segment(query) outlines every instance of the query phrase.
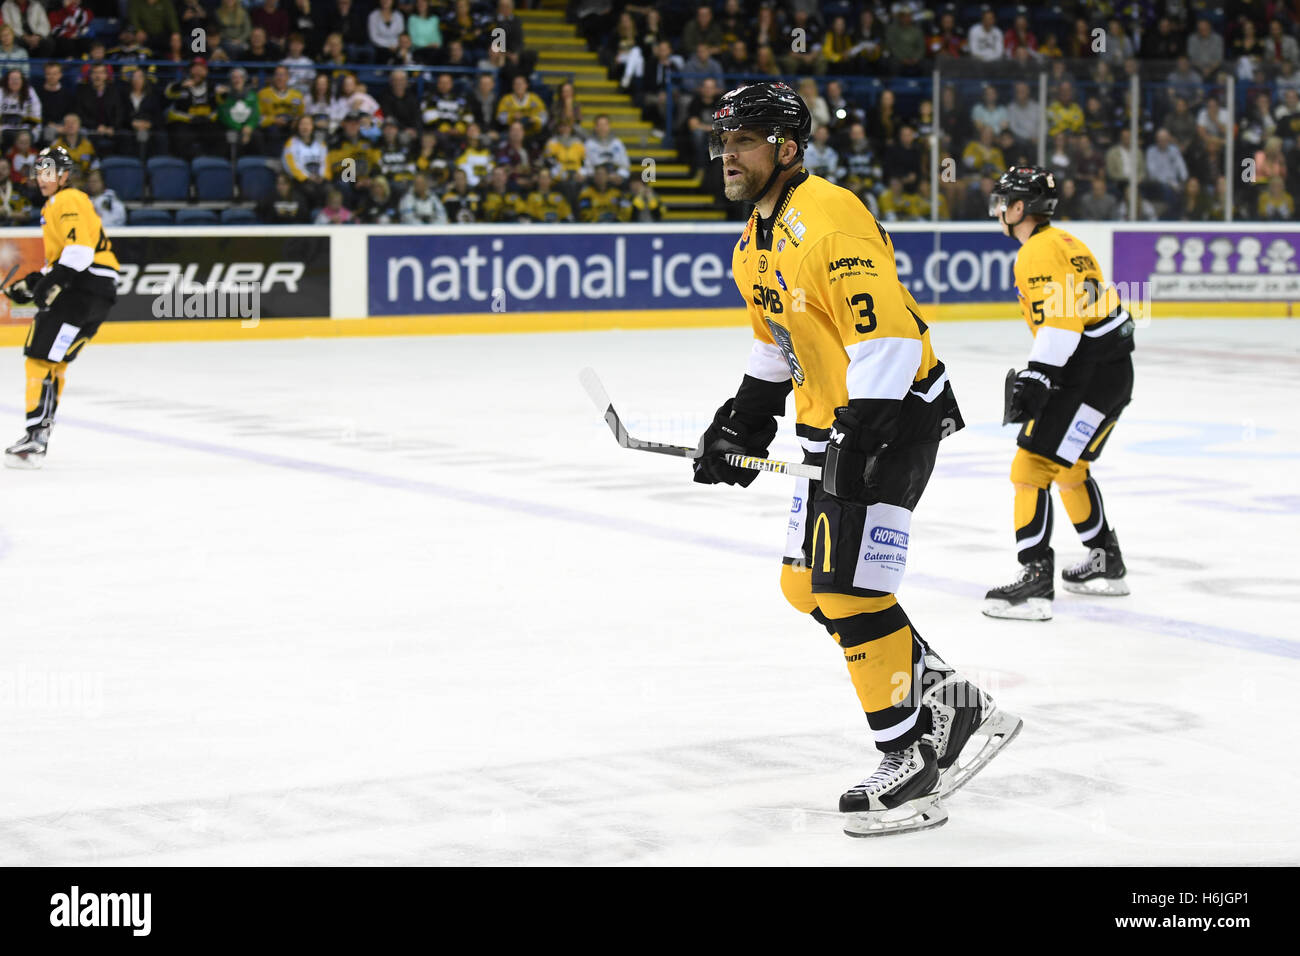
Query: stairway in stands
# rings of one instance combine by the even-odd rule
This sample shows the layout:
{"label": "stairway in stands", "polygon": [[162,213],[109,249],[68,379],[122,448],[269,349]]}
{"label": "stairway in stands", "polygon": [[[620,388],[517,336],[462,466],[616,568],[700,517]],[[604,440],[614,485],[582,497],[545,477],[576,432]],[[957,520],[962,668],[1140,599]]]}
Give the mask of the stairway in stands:
{"label": "stairway in stands", "polygon": [[[588,51],[575,26],[564,20],[565,0],[542,0],[541,9],[518,9],[528,47],[539,51],[537,69],[545,74],[567,73],[572,76],[587,133],[596,115],[602,113],[609,115],[613,133],[623,141],[628,151],[631,175],[641,175],[644,158],[654,159],[655,180],[651,184],[664,204],[664,220],[721,220],[725,218],[723,210],[712,197],[701,191],[701,173],[691,174],[688,164],[678,162],[676,152],[651,139],[651,124],[641,119],[640,110],[607,74],[594,53]],[[565,78],[557,75],[545,75],[547,85],[556,90]]]}

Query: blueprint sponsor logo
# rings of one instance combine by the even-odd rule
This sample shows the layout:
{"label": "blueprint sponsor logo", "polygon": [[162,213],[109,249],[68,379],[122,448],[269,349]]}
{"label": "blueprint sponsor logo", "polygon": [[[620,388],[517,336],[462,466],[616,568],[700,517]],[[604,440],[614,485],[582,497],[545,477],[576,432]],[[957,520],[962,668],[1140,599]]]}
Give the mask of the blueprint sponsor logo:
{"label": "blueprint sponsor logo", "polygon": [[797,495],[793,497],[791,513],[797,513],[802,510],[803,502],[803,498]]}
{"label": "blueprint sponsor logo", "polygon": [[1079,432],[1083,435],[1085,439],[1092,436],[1096,430],[1093,425],[1085,421],[1076,421],[1074,427]]}

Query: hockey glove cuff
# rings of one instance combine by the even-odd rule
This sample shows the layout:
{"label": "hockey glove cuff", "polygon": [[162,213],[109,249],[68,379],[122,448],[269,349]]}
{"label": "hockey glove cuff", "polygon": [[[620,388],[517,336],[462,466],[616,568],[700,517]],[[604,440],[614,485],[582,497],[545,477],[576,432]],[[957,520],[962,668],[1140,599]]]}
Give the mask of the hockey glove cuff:
{"label": "hockey glove cuff", "polygon": [[823,488],[829,495],[846,500],[861,499],[880,455],[888,445],[883,436],[887,430],[883,426],[900,403],[868,399],[854,399],[845,406],[836,409],[836,417],[832,426],[823,471]]}
{"label": "hockey glove cuff", "polygon": [[27,279],[23,279],[8,286],[4,291],[6,296],[17,305],[27,305],[33,302],[33,296],[28,283]]}
{"label": "hockey glove cuff", "polygon": [[729,399],[715,414],[714,421],[700,439],[699,445],[703,454],[693,462],[695,482],[705,484],[725,483],[747,487],[757,476],[759,472],[728,465],[721,456],[726,453],[743,454],[756,457],[766,457],[768,448],[777,431],[777,422],[773,416],[761,417],[736,414],[733,410],[734,399]]}
{"label": "hockey glove cuff", "polygon": [[40,277],[39,281],[30,286],[32,294],[37,305],[43,309],[51,305],[60,293],[69,286],[77,274],[75,270],[61,263],[55,263],[50,272]]}
{"label": "hockey glove cuff", "polygon": [[1012,386],[1012,391],[1006,417],[1007,422],[1023,423],[1038,417],[1047,402],[1054,387],[1052,376],[1060,372],[1057,368],[1032,361],[1027,368],[1018,372]]}

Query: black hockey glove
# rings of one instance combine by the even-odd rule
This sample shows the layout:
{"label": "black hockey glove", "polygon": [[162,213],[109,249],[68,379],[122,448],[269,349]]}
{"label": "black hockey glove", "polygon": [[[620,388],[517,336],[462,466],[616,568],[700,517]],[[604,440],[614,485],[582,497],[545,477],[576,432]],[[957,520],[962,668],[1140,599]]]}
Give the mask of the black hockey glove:
{"label": "black hockey glove", "polygon": [[758,476],[758,471],[740,468],[727,464],[721,456],[726,452],[766,458],[769,445],[776,435],[778,425],[774,416],[742,415],[733,411],[734,398],[728,400],[716,413],[713,421],[698,443],[704,454],[693,462],[694,482],[706,484],[724,483],[746,487]]}
{"label": "black hockey glove", "polygon": [[823,468],[823,487],[828,495],[847,500],[855,500],[862,496],[880,454],[887,446],[884,436],[883,422],[896,414],[895,407],[901,403],[870,399],[854,399],[846,406],[837,408]]}
{"label": "black hockey glove", "polygon": [[61,263],[55,263],[50,272],[40,277],[39,281],[29,287],[36,303],[41,309],[48,308],[62,291],[67,288],[76,274],[76,271]]}
{"label": "black hockey glove", "polygon": [[5,294],[15,303],[21,305],[30,304],[34,299],[32,289],[43,277],[40,272],[32,272],[19,281],[12,284],[5,290]]}
{"label": "black hockey glove", "polygon": [[1050,375],[1056,371],[1053,367],[1036,362],[1030,362],[1028,368],[1017,372],[1013,381],[1008,374],[1009,393],[1006,397],[1006,407],[1004,411],[1004,424],[1013,423],[1022,423],[1037,418],[1046,404],[1054,387]]}

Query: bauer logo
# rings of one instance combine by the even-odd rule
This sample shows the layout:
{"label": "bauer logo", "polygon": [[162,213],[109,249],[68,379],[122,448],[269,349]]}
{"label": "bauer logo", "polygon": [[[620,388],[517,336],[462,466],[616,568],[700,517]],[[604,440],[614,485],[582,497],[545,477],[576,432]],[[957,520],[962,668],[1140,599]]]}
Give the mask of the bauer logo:
{"label": "bauer logo", "polygon": [[875,526],[870,533],[871,540],[875,543],[904,549],[908,548],[908,533],[882,526]]}
{"label": "bauer logo", "polygon": [[802,509],[803,503],[803,498],[799,496],[794,496],[792,502],[791,513],[797,513]]}
{"label": "bauer logo", "polygon": [[1085,421],[1076,421],[1074,426],[1076,430],[1086,437],[1091,437],[1095,432],[1095,427],[1091,424]]}
{"label": "bauer logo", "polygon": [[118,302],[111,317],[114,322],[180,318],[199,319],[251,318],[235,301],[249,303],[256,296],[258,318],[330,317],[330,240],[328,236],[150,237],[127,236],[114,239],[114,248],[122,265],[117,284]]}

